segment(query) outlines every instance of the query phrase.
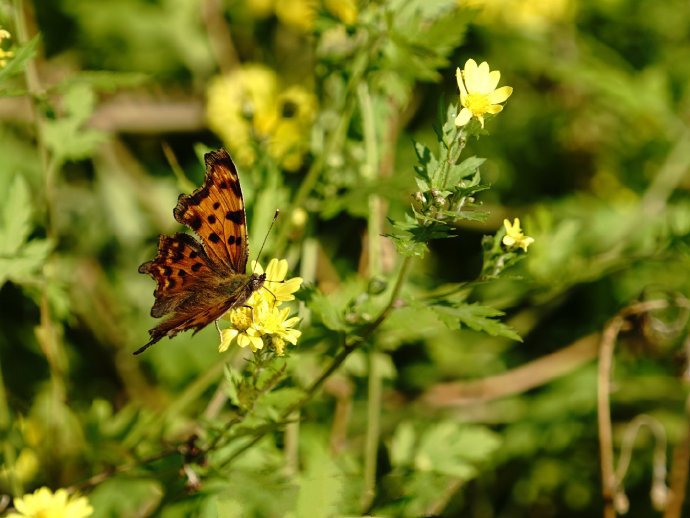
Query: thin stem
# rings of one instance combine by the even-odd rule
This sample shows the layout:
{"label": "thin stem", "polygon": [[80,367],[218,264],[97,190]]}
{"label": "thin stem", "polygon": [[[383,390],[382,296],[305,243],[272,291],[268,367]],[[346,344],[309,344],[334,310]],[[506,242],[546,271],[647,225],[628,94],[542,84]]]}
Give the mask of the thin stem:
{"label": "thin stem", "polygon": [[382,390],[382,378],[379,366],[377,351],[372,347],[369,356],[368,390],[367,413],[367,426],[365,443],[364,482],[364,490],[362,496],[361,510],[365,511],[369,508],[375,496],[376,492],[377,457],[380,432],[380,421]]}
{"label": "thin stem", "polygon": [[[361,509],[366,510],[374,498],[376,490],[377,455],[380,430],[380,420],[382,385],[382,378],[378,366],[376,348],[373,344],[368,353],[369,372],[368,378],[367,421],[365,444],[364,467],[364,487],[362,496]],[[379,155],[377,135],[373,104],[367,83],[363,82],[358,87],[359,110],[363,123],[363,132],[366,154],[366,174],[371,179],[375,179],[379,173]],[[380,198],[372,193],[368,201],[369,207],[367,237],[368,273],[371,279],[381,274],[381,211],[382,207]]]}
{"label": "thin stem", "polygon": [[624,322],[623,316],[617,315],[609,324],[603,333],[599,355],[597,401],[601,472],[602,480],[602,491],[604,503],[604,518],[614,518],[616,514],[614,503],[614,498],[617,489],[614,468],[611,418],[610,411],[610,388],[611,372],[615,342]]}

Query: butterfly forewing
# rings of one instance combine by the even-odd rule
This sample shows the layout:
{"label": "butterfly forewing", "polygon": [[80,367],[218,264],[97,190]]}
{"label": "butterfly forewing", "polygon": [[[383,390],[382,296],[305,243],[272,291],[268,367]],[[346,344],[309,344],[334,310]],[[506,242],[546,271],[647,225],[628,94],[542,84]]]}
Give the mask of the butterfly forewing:
{"label": "butterfly forewing", "polygon": [[189,195],[181,195],[173,212],[176,220],[194,230],[201,239],[201,243],[188,234],[178,233],[173,236],[160,235],[157,254],[154,259],[141,265],[139,271],[150,275],[158,282],[154,295],[156,299],[151,311],[153,317],[168,315],[167,319],[149,331],[150,341],[134,353],[142,352],[165,336],[171,337],[182,331],[190,329],[199,330],[218,318],[231,308],[243,304],[252,293],[263,285],[265,275],[245,275],[248,255],[248,245],[244,204],[237,171],[228,153],[221,149],[205,155],[206,174],[204,185]]}
{"label": "butterfly forewing", "polygon": [[211,260],[227,267],[233,271],[241,273],[245,272],[248,255],[245,208],[237,170],[228,153],[222,149],[205,155],[206,173],[204,185],[189,195],[181,195],[173,212],[177,221],[186,225],[199,235]]}

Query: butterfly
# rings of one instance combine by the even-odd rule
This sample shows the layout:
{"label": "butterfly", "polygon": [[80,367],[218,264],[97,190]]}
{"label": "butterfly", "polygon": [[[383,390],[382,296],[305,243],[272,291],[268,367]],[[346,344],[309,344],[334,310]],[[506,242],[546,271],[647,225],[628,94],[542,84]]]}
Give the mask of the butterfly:
{"label": "butterfly", "polygon": [[177,233],[172,236],[159,235],[157,257],[139,266],[139,272],[150,275],[158,283],[154,293],[155,300],[150,315],[157,318],[169,315],[166,319],[149,331],[150,341],[133,353],[138,355],[167,335],[171,338],[180,332],[194,328],[194,334],[232,308],[242,306],[253,292],[261,288],[266,278],[265,274],[245,274],[249,251],[248,246],[245,208],[237,170],[226,150],[221,149],[204,155],[206,172],[204,184],[189,195],[181,194],[173,213],[175,220],[187,226],[199,236],[201,243],[187,233]]}

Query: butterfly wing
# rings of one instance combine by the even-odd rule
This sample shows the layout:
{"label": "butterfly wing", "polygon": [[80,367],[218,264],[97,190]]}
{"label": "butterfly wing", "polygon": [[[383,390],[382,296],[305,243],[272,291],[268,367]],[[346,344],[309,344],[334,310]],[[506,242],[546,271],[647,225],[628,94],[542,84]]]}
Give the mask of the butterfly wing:
{"label": "butterfly wing", "polygon": [[237,170],[227,151],[221,149],[205,155],[206,172],[204,185],[189,195],[181,195],[174,210],[174,216],[177,221],[188,226],[201,238],[204,248],[212,262],[238,273],[245,273],[248,256],[248,249],[245,208]]}

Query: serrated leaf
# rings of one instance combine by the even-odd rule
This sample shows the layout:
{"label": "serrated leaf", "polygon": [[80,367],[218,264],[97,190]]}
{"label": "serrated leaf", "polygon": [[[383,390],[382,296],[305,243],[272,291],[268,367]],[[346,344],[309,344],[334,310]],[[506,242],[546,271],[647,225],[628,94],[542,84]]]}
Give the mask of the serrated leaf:
{"label": "serrated leaf", "polygon": [[31,208],[29,188],[24,177],[20,175],[16,175],[13,182],[10,187],[2,210],[2,218],[0,230],[0,256],[8,257],[15,255],[20,247],[26,240],[30,232],[30,226]]}
{"label": "serrated leaf", "polygon": [[225,392],[232,404],[239,407],[240,405],[240,400],[238,390],[238,386],[241,381],[241,377],[237,370],[229,365],[225,365],[225,382],[224,386]]}
{"label": "serrated leaf", "polygon": [[441,188],[450,189],[454,189],[459,184],[462,179],[474,174],[480,165],[481,166],[487,159],[473,156],[466,159],[459,164],[451,166],[448,173],[445,185]]}
{"label": "serrated leaf", "polygon": [[315,317],[319,319],[323,324],[327,328],[334,331],[346,331],[347,327],[343,320],[341,315],[336,307],[330,302],[326,296],[319,292],[314,292],[308,304],[309,309],[311,309]]}
{"label": "serrated leaf", "polygon": [[476,303],[472,304],[462,303],[456,306],[448,304],[435,304],[432,307],[441,321],[450,328],[461,327],[464,325],[478,332],[484,332],[492,336],[499,336],[522,342],[522,338],[511,328],[495,318],[505,315],[502,311]]}
{"label": "serrated leaf", "polygon": [[309,455],[305,457],[306,465],[306,470],[300,478],[296,507],[294,513],[295,518],[323,518],[340,515],[340,508],[339,504],[343,497],[344,481],[341,473],[336,464],[319,444],[313,444],[310,450]]}
{"label": "serrated leaf", "polygon": [[64,93],[62,100],[63,108],[70,118],[78,124],[82,124],[88,120],[92,113],[95,106],[96,98],[94,91],[88,84],[75,84]]}
{"label": "serrated leaf", "polygon": [[8,78],[23,72],[26,62],[34,57],[38,44],[40,41],[40,35],[37,35],[24,45],[14,49],[15,57],[8,61],[4,68],[0,68],[0,83]]}
{"label": "serrated leaf", "polygon": [[418,470],[437,472],[467,480],[475,476],[477,472],[476,464],[487,460],[498,447],[500,442],[497,434],[487,428],[479,426],[464,426],[446,420],[430,428],[421,437],[419,447],[415,456],[415,465]]}
{"label": "serrated leaf", "polygon": [[44,125],[44,142],[55,155],[57,160],[61,162],[72,160],[81,160],[91,156],[96,146],[105,141],[105,133],[92,129],[80,128],[81,121],[73,118],[64,118],[59,120],[47,121]]}

